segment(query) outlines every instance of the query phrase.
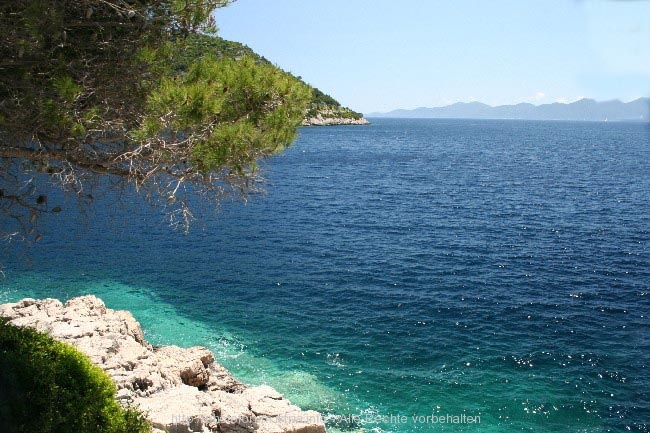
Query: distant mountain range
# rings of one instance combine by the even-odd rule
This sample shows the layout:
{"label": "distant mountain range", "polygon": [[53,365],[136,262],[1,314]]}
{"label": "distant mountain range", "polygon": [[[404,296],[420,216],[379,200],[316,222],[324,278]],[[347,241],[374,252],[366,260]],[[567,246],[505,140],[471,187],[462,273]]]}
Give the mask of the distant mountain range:
{"label": "distant mountain range", "polygon": [[565,120],[588,121],[631,121],[650,122],[650,98],[639,98],[639,99],[626,103],[617,100],[600,102],[590,99],[584,99],[568,104],[558,103],[546,104],[537,106],[529,103],[522,103],[515,105],[506,105],[493,107],[479,102],[457,103],[448,106],[432,108],[419,108],[411,110],[400,109],[385,113],[375,113],[367,114],[368,117],[417,118],[456,118],[479,119],[514,119],[537,120]]}

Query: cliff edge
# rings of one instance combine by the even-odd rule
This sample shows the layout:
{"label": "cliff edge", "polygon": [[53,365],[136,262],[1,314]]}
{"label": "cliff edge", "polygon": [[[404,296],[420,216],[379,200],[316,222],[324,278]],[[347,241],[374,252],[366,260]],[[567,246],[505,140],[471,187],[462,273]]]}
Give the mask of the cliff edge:
{"label": "cliff edge", "polygon": [[212,353],[204,347],[181,348],[174,346],[155,347],[146,341],[140,325],[129,312],[108,309],[100,298],[93,296],[84,296],[69,300],[64,304],[54,299],[36,300],[27,298],[15,303],[0,305],[0,315],[9,319],[9,323],[16,326],[28,326],[49,334],[55,339],[72,345],[88,356],[93,363],[103,369],[114,380],[117,390],[117,399],[141,409],[152,423],[154,433],[220,432],[225,433],[326,433],[322,416],[316,411],[303,411],[268,386],[249,387],[237,380],[224,368],[216,362]]}

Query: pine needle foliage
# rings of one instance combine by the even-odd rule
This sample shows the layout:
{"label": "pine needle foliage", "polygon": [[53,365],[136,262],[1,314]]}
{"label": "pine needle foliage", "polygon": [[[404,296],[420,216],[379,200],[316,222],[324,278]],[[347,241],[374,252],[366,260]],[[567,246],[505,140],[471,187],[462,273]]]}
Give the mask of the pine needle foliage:
{"label": "pine needle foliage", "polygon": [[226,195],[244,197],[260,180],[255,161],[290,145],[312,97],[310,88],[269,63],[245,56],[219,56],[197,49],[196,40],[210,40],[216,29],[211,13],[230,0],[17,0],[0,3],[0,214],[15,222],[11,227],[0,227],[0,235],[38,239],[34,223],[42,214],[60,211],[60,207],[49,203],[42,182],[35,181],[38,176],[48,176],[51,183],[79,197],[85,203],[92,202],[93,187],[102,176],[110,178],[112,184],[132,186],[151,202],[160,204],[173,219],[186,227],[192,218],[187,194],[198,194],[217,205]]}

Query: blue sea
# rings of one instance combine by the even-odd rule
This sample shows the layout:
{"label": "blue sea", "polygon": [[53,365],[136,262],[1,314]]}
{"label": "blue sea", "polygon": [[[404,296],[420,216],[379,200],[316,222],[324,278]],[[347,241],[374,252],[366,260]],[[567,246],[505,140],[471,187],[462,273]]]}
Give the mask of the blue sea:
{"label": "blue sea", "polygon": [[104,194],[89,211],[80,211],[72,198],[63,203],[63,212],[38,222],[43,239],[29,249],[2,246],[4,278],[0,279],[0,302],[14,301],[28,296],[65,299],[90,292],[101,297],[110,308],[131,310],[153,344],[204,345],[216,352],[219,361],[247,384],[271,384],[298,405],[325,413],[330,432],[650,432],[650,125],[634,123],[376,119],[371,126],[303,128],[295,145],[264,163],[265,193],[251,195],[247,202],[225,201],[216,213],[206,204],[188,235],[172,231],[159,209],[151,209],[132,193]]}

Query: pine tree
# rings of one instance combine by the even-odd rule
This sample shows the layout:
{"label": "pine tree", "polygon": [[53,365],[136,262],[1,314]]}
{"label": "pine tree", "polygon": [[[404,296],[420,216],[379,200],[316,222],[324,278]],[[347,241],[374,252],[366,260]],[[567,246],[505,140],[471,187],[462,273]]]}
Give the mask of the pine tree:
{"label": "pine tree", "polygon": [[[228,4],[230,0],[14,0],[0,2],[0,214],[15,219],[18,236],[33,231],[33,221],[44,213],[60,211],[48,203],[46,194],[36,188],[38,173],[45,174],[65,191],[76,194],[84,201],[90,201],[92,186],[100,176],[109,176],[114,182],[134,185],[143,195],[171,207],[171,215],[180,215],[186,223],[191,217],[183,186],[190,183],[193,190],[218,201],[225,193],[245,194],[256,180],[255,162],[292,142],[312,94],[310,88],[272,65],[246,58],[217,57],[198,53],[193,59],[184,54],[194,39],[216,32],[212,11]],[[14,230],[0,227],[6,236]]]}

